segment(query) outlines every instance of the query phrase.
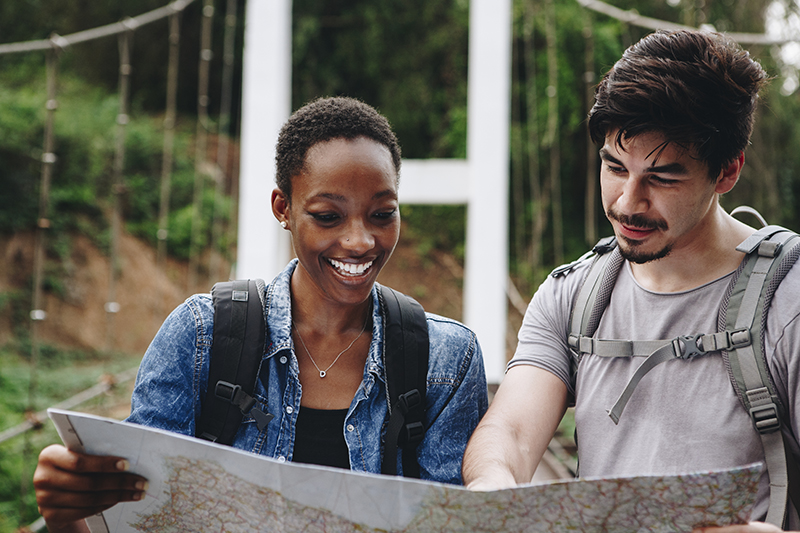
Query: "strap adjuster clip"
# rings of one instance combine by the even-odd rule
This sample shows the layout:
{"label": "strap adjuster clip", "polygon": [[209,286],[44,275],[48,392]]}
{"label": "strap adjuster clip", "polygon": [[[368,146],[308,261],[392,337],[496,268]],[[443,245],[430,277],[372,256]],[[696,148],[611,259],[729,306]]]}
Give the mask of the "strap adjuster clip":
{"label": "strap adjuster clip", "polygon": [[757,431],[761,434],[771,433],[779,429],[781,425],[778,409],[775,403],[770,403],[763,405],[752,407],[749,412],[752,420]]}

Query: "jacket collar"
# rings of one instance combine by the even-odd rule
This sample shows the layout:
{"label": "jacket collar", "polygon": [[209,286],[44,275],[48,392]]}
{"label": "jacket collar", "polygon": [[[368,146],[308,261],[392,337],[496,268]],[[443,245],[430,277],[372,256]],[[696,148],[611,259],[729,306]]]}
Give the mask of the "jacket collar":
{"label": "jacket collar", "polygon": [[[298,263],[298,259],[294,258],[284,269],[265,289],[266,295],[265,308],[268,331],[266,357],[268,358],[283,350],[290,350],[293,346],[291,331],[292,326],[290,281]],[[383,318],[382,303],[379,299],[377,285],[372,287],[373,311],[372,339],[366,364],[366,370],[383,380],[384,366],[382,358],[384,337],[383,332]]]}

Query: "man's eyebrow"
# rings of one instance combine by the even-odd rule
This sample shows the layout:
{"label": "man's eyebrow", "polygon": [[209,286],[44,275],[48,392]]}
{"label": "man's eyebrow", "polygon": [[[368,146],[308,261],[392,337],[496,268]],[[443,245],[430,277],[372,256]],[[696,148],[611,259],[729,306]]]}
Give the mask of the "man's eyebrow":
{"label": "man's eyebrow", "polygon": [[618,159],[611,155],[610,151],[604,147],[599,150],[599,155],[601,159],[609,161],[620,166],[625,166]]}
{"label": "man's eyebrow", "polygon": [[[677,162],[674,162],[663,165],[652,166],[646,169],[647,172],[680,175],[684,175],[688,173],[687,167],[681,163]],[[609,161],[614,164],[625,167],[623,163],[615,157],[604,147],[599,150],[599,156],[604,160]]]}

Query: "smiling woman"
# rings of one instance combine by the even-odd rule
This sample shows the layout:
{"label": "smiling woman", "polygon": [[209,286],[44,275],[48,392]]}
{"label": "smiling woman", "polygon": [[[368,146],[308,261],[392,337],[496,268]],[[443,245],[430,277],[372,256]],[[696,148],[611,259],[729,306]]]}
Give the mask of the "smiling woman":
{"label": "smiling woman", "polygon": [[[401,150],[387,121],[370,106],[348,97],[316,100],[297,111],[281,130],[277,148],[277,187],[271,195],[271,207],[280,226],[290,232],[297,257],[264,289],[265,319],[269,332],[254,395],[260,410],[276,415],[263,429],[246,416],[231,446],[282,461],[304,462],[381,474],[389,415],[387,383],[392,368],[385,363],[387,308],[375,280],[397,245],[400,226],[397,192]],[[480,346],[474,333],[456,321],[426,313],[429,349],[423,422],[425,433],[415,452],[421,479],[461,484],[461,461],[467,441],[487,407],[487,389]],[[194,295],[176,309],[164,323],[140,365],[129,421],[193,436],[206,391],[215,312],[209,295]],[[138,500],[146,497],[146,480],[124,472],[129,464],[120,458],[83,456],[53,445],[42,452],[34,479],[40,511],[54,530],[77,531],[84,526],[82,519],[122,501]],[[403,474],[404,461],[398,460],[397,473]]]}

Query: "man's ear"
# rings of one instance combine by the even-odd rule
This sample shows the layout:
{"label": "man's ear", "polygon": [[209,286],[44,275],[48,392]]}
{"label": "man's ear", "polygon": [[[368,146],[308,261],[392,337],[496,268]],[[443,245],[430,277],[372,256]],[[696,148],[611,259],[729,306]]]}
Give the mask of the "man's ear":
{"label": "man's ear", "polygon": [[745,161],[744,152],[740,152],[738,156],[731,162],[723,167],[717,180],[715,192],[719,194],[724,194],[730,191],[734,187],[737,182]]}
{"label": "man's ear", "polygon": [[280,189],[277,188],[272,191],[271,200],[271,205],[273,214],[278,221],[284,228],[288,228],[290,224],[289,216],[290,212],[290,203],[287,197]]}

